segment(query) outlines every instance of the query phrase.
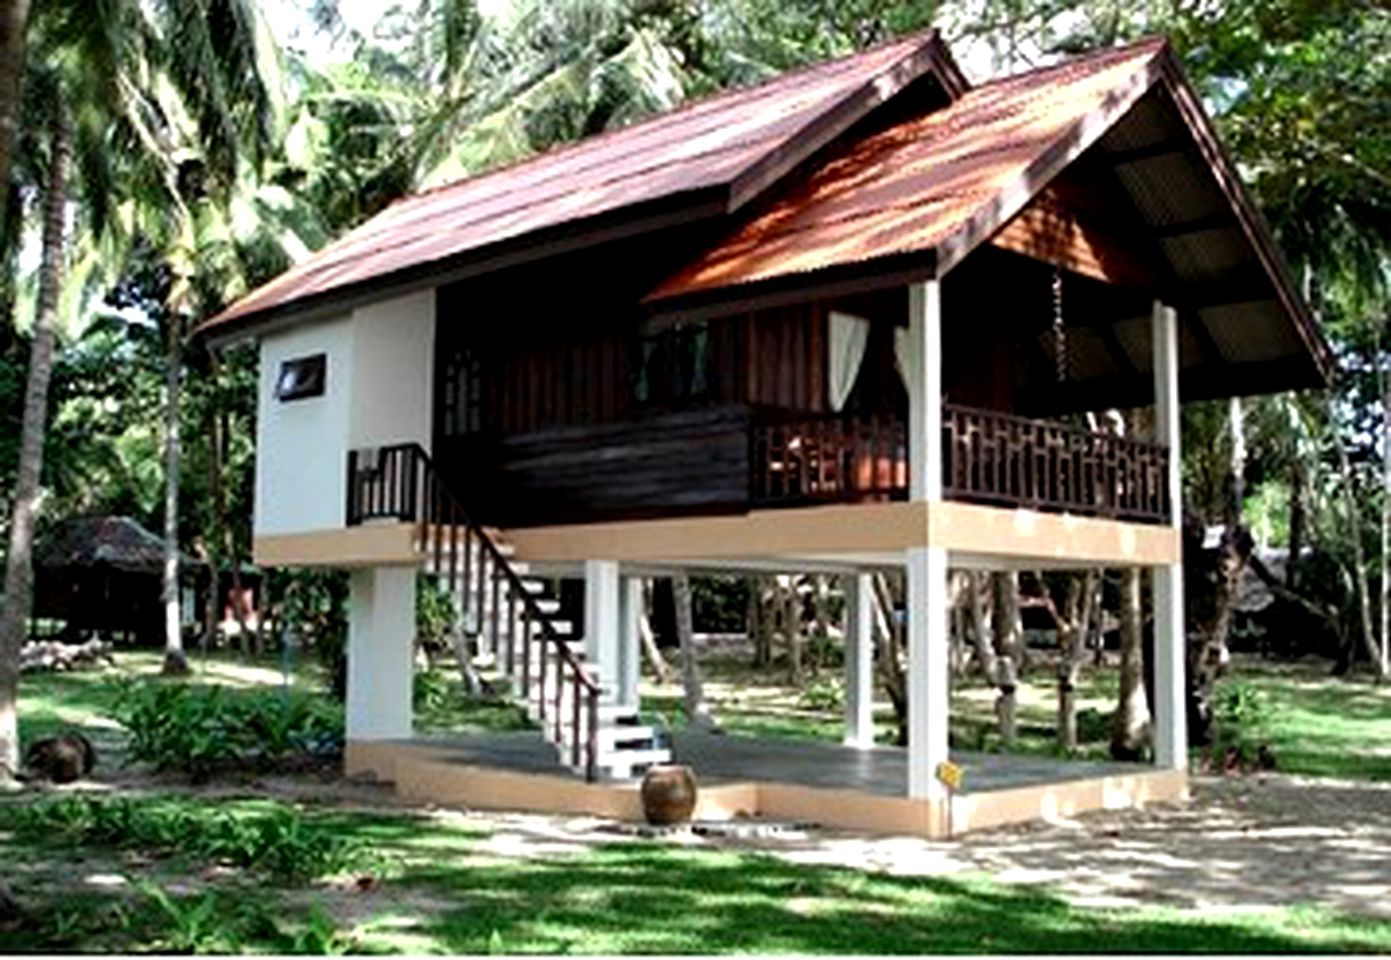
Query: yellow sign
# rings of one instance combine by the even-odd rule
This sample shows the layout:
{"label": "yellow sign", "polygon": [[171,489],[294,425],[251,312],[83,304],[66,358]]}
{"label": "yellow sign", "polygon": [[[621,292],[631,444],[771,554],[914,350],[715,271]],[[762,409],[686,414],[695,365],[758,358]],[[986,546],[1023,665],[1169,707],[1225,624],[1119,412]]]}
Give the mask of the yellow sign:
{"label": "yellow sign", "polygon": [[936,767],[936,777],[951,790],[960,790],[964,774],[964,768],[945,760]]}

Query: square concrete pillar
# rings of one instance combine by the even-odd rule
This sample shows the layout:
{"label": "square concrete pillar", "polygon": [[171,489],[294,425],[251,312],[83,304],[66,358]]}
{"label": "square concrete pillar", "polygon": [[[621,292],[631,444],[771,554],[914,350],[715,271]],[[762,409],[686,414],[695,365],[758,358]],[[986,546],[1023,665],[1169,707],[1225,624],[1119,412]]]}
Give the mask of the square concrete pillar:
{"label": "square concrete pillar", "polygon": [[939,547],[910,548],[907,560],[907,622],[908,644],[907,687],[909,732],[908,743],[908,795],[913,798],[946,799],[946,793],[936,774],[940,764],[948,759],[950,694],[947,583],[947,552]]}
{"label": "square concrete pillar", "polygon": [[606,691],[615,691],[619,685],[620,663],[620,579],[618,562],[609,560],[584,560],[584,642],[586,655],[596,671],[599,681]]}
{"label": "square concrete pillar", "polygon": [[412,707],[414,650],[416,631],[416,569],[409,567],[376,567],[355,570],[351,573],[347,653],[346,737],[349,742],[402,739],[412,736],[413,711]]}
{"label": "square concrete pillar", "polygon": [[[1188,760],[1187,739],[1186,627],[1182,564],[1173,564],[1153,569],[1153,596],[1155,619],[1155,667],[1154,741],[1156,766],[1171,769],[1186,769]],[[1178,379],[1180,365],[1176,311],[1155,300],[1152,316],[1152,335],[1156,441],[1169,450],[1167,480],[1170,496],[1170,522],[1177,535],[1183,525],[1181,473],[1181,418]]]}
{"label": "square concrete pillar", "polygon": [[850,574],[843,577],[845,598],[845,726],[844,745],[867,750],[874,745],[873,708],[873,596],[872,576],[868,574]]}
{"label": "square concrete pillar", "polygon": [[620,578],[619,601],[620,630],[619,635],[617,701],[619,705],[636,710],[639,705],[639,685],[641,658],[640,627],[639,620],[644,615],[641,577],[625,576]]}
{"label": "square concrete pillar", "polygon": [[932,280],[909,286],[909,320],[904,375],[909,400],[908,437],[910,500],[938,501],[942,499],[943,479],[942,428],[942,399],[943,395],[941,334],[942,318],[940,282]]}

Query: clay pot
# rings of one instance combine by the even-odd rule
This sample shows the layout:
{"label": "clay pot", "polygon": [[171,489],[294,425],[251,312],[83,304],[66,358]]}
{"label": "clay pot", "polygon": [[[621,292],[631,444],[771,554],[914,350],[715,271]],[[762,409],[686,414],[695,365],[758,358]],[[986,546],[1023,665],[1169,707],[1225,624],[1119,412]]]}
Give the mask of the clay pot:
{"label": "clay pot", "polygon": [[697,783],[691,767],[678,764],[664,764],[651,767],[644,776],[641,785],[641,791],[644,813],[648,823],[654,825],[669,825],[688,821],[693,813],[697,798]]}

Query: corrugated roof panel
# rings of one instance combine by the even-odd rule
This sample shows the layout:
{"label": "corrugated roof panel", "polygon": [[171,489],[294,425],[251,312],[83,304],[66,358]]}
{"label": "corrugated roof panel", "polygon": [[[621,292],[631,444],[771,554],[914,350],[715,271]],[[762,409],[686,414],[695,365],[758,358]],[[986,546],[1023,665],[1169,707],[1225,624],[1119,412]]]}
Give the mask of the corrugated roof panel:
{"label": "corrugated roof panel", "polygon": [[1151,338],[1151,316],[1146,314],[1142,316],[1123,319],[1113,324],[1113,331],[1117,340],[1137,370],[1147,373],[1152,370],[1153,360]]}
{"label": "corrugated roof panel", "polygon": [[[1294,331],[1285,325],[1268,323],[1268,318],[1272,311],[1278,310],[1278,304],[1273,301],[1256,301],[1248,303],[1233,304],[1203,309],[1199,314],[1213,340],[1221,351],[1224,359],[1231,363],[1256,363],[1284,358],[1300,350],[1301,344]],[[1252,336],[1252,330],[1259,330],[1260,336]]]}
{"label": "corrugated roof panel", "polygon": [[1216,279],[1251,266],[1255,260],[1248,245],[1238,229],[1227,229],[1184,234],[1160,240],[1162,249],[1178,277],[1185,282],[1201,282]]}
{"label": "corrugated roof panel", "polygon": [[714,289],[933,248],[965,230],[974,218],[989,212],[1068,131],[1103,107],[1139,97],[1153,80],[1151,72],[1163,48],[1162,41],[1151,40],[974,87],[951,105],[862,140],[780,196],[770,207],[655,290],[649,299],[662,300]]}
{"label": "corrugated roof panel", "polygon": [[300,301],[544,230],[672,196],[707,189],[726,189],[770,158],[795,149],[799,135],[867,89],[886,95],[928,70],[928,60],[943,49],[934,33],[906,38],[851,57],[782,75],[756,87],[728,92],[620,130],[611,131],[548,152],[516,165],[405,198],[216,316],[203,329],[294,305]]}

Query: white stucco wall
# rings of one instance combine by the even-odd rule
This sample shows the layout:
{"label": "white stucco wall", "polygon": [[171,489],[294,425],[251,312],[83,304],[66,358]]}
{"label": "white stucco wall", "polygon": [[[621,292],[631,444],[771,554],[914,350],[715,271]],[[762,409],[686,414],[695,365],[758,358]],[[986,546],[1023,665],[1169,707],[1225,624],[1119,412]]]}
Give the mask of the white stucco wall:
{"label": "white stucco wall", "polygon": [[[294,533],[341,527],[344,521],[345,469],[352,374],[353,319],[348,316],[295,328],[263,339],[260,345],[256,461],[255,531],[256,535]],[[325,394],[321,396],[285,402],[275,399],[276,380],[283,361],[319,353],[326,354]]]}
{"label": "white stucco wall", "polygon": [[[258,536],[338,529],[344,526],[347,450],[414,440],[429,448],[431,431],[435,292],[428,290],[359,308],[350,315],[300,326],[265,336],[261,341],[258,403],[255,532]],[[323,396],[283,402],[275,398],[275,383],[283,361],[318,353],[327,355],[326,388]]]}
{"label": "white stucco wall", "polygon": [[349,443],[352,448],[370,447],[414,440],[429,449],[431,429],[435,292],[428,290],[357,309],[353,317],[354,337],[352,388],[350,400]]}

